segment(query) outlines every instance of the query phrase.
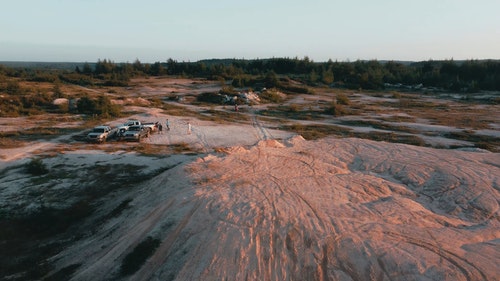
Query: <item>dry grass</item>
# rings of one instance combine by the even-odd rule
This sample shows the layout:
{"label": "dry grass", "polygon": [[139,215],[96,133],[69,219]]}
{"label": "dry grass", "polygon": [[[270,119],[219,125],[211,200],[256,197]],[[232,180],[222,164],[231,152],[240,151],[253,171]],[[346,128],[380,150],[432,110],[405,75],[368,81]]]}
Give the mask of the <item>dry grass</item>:
{"label": "dry grass", "polygon": [[204,111],[200,113],[199,119],[204,120],[210,121],[218,123],[225,123],[242,122],[246,122],[250,121],[250,117],[247,115],[240,112],[229,111],[221,110],[210,109]]}
{"label": "dry grass", "polygon": [[419,133],[419,131],[405,126],[400,125],[402,126],[388,124],[384,122],[377,121],[371,120],[354,120],[350,121],[342,121],[340,122],[342,125],[358,127],[370,127],[376,129],[391,131],[396,132],[403,132],[408,133],[415,134]]}
{"label": "dry grass", "polygon": [[154,156],[167,155],[171,153],[171,150],[167,147],[169,146],[162,145],[158,145],[147,143],[137,143],[128,147],[130,151],[134,151],[143,155],[150,156]]}
{"label": "dry grass", "polygon": [[488,124],[498,123],[497,117],[488,110],[476,110],[465,108],[458,108],[454,110],[445,111],[427,110],[419,110],[411,111],[410,114],[417,117],[422,118],[429,120],[433,124],[454,127],[464,129],[487,129],[491,126]]}
{"label": "dry grass", "polygon": [[175,116],[181,116],[198,117],[200,114],[198,112],[191,110],[187,107],[185,106],[177,105],[170,103],[165,103],[160,107],[165,111],[162,113]]}
{"label": "dry grass", "polygon": [[500,139],[495,137],[476,134],[474,131],[466,130],[459,132],[450,132],[443,135],[449,138],[455,139],[462,140],[474,143],[476,147],[494,152],[500,152]]}
{"label": "dry grass", "polygon": [[0,148],[4,149],[9,148],[15,148],[25,146],[27,145],[27,142],[12,138],[3,136],[0,133]]}
{"label": "dry grass", "polygon": [[397,115],[393,115],[391,116],[387,116],[380,118],[378,118],[379,120],[387,122],[416,122],[416,118],[412,116],[405,116]]}
{"label": "dry grass", "polygon": [[264,110],[260,110],[258,113],[263,116],[278,118],[283,119],[308,120],[321,120],[325,118],[324,113],[326,112],[323,110],[311,110],[309,105],[301,105],[291,104],[293,105],[271,106]]}
{"label": "dry grass", "polygon": [[30,140],[35,140],[44,139],[49,140],[60,136],[65,135],[76,132],[77,132],[81,129],[67,128],[42,127],[34,127],[36,128],[29,129],[19,132],[19,136],[21,139]]}
{"label": "dry grass", "polygon": [[297,124],[282,126],[282,129],[291,131],[295,132],[303,137],[307,140],[313,140],[325,137],[330,135],[343,136],[348,136],[351,130],[346,128],[332,125],[304,125],[296,123]]}
{"label": "dry grass", "polygon": [[196,153],[196,151],[188,144],[184,142],[181,142],[181,143],[170,145],[170,147],[173,151],[175,153],[185,153],[183,154],[190,153]]}
{"label": "dry grass", "polygon": [[[401,136],[407,134],[426,134],[432,136],[432,132],[419,131],[408,127],[386,123],[413,122],[447,126],[467,130],[491,129],[491,124],[498,124],[498,105],[480,101],[456,100],[442,98],[431,94],[393,91],[355,91],[342,89],[316,88],[316,95],[305,98],[294,95],[291,99],[285,95],[278,102],[287,101],[286,105],[270,104],[264,109],[257,111],[260,119],[270,124],[294,131],[310,139],[314,139],[329,135],[346,136],[359,136],[365,138],[420,143],[417,139],[413,140]],[[79,115],[63,114],[39,114],[26,117],[29,122],[38,124],[37,128],[6,134],[0,134],[0,147],[11,148],[21,146],[32,140],[45,139],[49,140],[59,136],[99,125],[108,121],[100,118],[84,118]],[[163,114],[182,116],[219,123],[247,123],[251,121],[251,115],[245,107],[241,107],[239,112],[234,112],[232,107],[191,107],[196,101],[196,93],[185,94],[181,103],[174,102],[172,92],[150,95],[145,99],[156,107],[163,109]],[[354,134],[345,128],[328,125],[302,126],[296,125],[285,125],[291,120],[328,120],[336,118],[326,114],[328,107],[335,98],[343,105],[346,114],[357,116],[365,121],[340,121],[342,125],[369,127],[390,131],[389,135],[369,133],[374,137],[360,133]],[[195,149],[185,144],[179,144],[172,146],[151,145],[146,142],[139,144],[127,144],[119,145],[117,141],[101,145],[85,144],[84,147],[109,151],[123,150],[134,151],[147,155],[178,153],[198,153]],[[118,87],[91,87],[87,88],[63,84],[61,88],[62,92],[77,96],[84,94],[95,96],[104,93],[111,93],[113,97],[124,101],[138,99],[133,89]],[[184,89],[192,86],[195,80],[184,79],[181,85],[169,78],[159,78],[155,79],[135,79],[132,87],[137,88],[147,85],[156,89],[168,85]],[[479,146],[488,147],[496,146],[496,140],[471,134],[467,135],[446,134],[447,138],[470,141]],[[53,89],[53,84],[41,82],[20,82],[21,87],[34,93],[37,88],[39,92],[50,93]],[[75,136],[70,140],[84,141],[87,131]],[[61,123],[74,129],[56,129]],[[56,148],[52,153],[57,153],[65,148]],[[307,103],[291,103],[296,99]],[[72,147],[82,145],[72,143]],[[438,132],[434,136],[443,136]],[[367,117],[373,121],[366,121]]]}

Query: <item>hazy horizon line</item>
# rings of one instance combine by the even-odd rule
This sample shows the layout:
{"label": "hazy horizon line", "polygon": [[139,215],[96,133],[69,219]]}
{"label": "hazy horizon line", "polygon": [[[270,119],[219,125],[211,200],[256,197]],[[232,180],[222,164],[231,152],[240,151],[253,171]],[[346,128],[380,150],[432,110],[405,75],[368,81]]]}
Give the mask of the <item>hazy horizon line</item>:
{"label": "hazy horizon line", "polygon": [[[169,58],[166,60],[158,60],[153,62],[149,61],[142,61],[139,59],[132,61],[117,61],[107,58],[99,58],[94,61],[72,60],[0,60],[0,63],[83,63],[96,63],[105,60],[114,63],[133,63],[137,61],[144,64],[144,63],[151,64],[159,62],[160,63],[165,63],[171,59],[177,62],[186,63],[194,63],[203,61],[218,60],[241,60],[245,61],[260,60],[283,59],[293,59],[304,60],[307,56],[300,58],[296,56],[292,57],[286,56],[271,56],[273,57],[259,58],[237,58],[233,57],[217,58],[207,58],[195,60],[177,60],[173,58]],[[439,59],[431,58],[423,60],[399,59],[379,59],[375,58],[367,59],[347,59],[341,60],[337,59],[319,60],[318,61],[310,59],[311,62],[316,63],[325,63],[329,61],[338,62],[372,61],[387,62],[415,62],[438,61],[500,61],[500,58],[465,58],[456,59],[452,57],[450,58],[445,58]]]}

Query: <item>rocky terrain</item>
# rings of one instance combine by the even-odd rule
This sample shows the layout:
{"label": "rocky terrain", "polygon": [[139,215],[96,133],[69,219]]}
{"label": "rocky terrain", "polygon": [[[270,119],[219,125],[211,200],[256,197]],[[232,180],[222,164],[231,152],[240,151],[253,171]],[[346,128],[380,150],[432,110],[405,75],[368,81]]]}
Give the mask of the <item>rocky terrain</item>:
{"label": "rocky terrain", "polygon": [[[79,131],[13,148],[1,149],[0,198],[3,258],[2,280],[401,280],[497,280],[500,273],[500,157],[498,153],[476,148],[467,140],[451,138],[441,132],[461,132],[461,128],[426,122],[421,117],[392,113],[408,121],[404,126],[413,128],[412,134],[423,138],[428,145],[414,145],[349,137],[330,136],[306,140],[296,132],[278,126],[277,115],[265,117],[256,113],[267,109],[259,106],[242,107],[241,118],[230,122],[187,115],[181,116],[153,107],[138,106],[130,109],[136,114],[127,117],[150,121],[170,119],[171,131],[153,135],[143,143],[110,142],[100,145],[82,143],[78,138]],[[308,126],[336,122],[357,132],[376,134],[382,129],[353,126],[353,120],[388,120],[387,111],[369,116],[348,116],[333,120],[302,120],[301,125]],[[36,176],[27,174],[24,167],[36,155],[41,155],[46,173]],[[170,88],[148,84],[150,88],[131,89],[145,96],[163,91],[171,92]],[[498,138],[498,121],[489,127],[475,133]],[[294,104],[321,104],[321,98],[295,97]],[[185,109],[199,109],[205,117],[210,113],[196,105],[182,104]],[[26,214],[38,214],[30,219],[15,218]],[[359,100],[372,100],[367,96],[358,94]],[[13,120],[3,119],[4,125],[13,124]],[[125,119],[111,121],[111,125],[122,123]],[[187,122],[192,123],[192,132],[187,131]],[[178,88],[180,93],[196,89]],[[219,108],[226,113],[230,108]]]}

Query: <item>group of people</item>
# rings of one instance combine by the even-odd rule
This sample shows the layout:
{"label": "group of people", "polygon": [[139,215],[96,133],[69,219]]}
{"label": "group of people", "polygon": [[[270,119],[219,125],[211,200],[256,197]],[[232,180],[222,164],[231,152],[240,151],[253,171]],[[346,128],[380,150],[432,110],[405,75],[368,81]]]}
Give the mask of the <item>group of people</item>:
{"label": "group of people", "polygon": [[[162,134],[163,130],[163,124],[162,126],[161,122],[156,122],[156,125],[158,129],[158,133],[161,134]],[[167,131],[170,131],[170,124],[169,119],[166,119],[166,125]]]}
{"label": "group of people", "polygon": [[[162,134],[163,132],[163,124],[162,126],[161,122],[157,122],[158,131],[160,131],[157,133]],[[192,128],[191,124],[189,121],[187,124],[187,133],[190,134],[191,134]],[[170,123],[169,119],[166,119],[166,123],[165,123],[167,132],[168,131],[170,131]]]}

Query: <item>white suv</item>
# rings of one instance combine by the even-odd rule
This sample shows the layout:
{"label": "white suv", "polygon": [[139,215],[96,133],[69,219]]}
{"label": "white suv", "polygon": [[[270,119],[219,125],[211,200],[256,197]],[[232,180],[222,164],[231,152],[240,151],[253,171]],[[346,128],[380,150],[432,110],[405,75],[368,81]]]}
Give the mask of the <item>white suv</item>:
{"label": "white suv", "polygon": [[101,143],[106,141],[112,135],[112,131],[111,127],[107,126],[98,126],[93,128],[93,129],[87,136],[88,141]]}

